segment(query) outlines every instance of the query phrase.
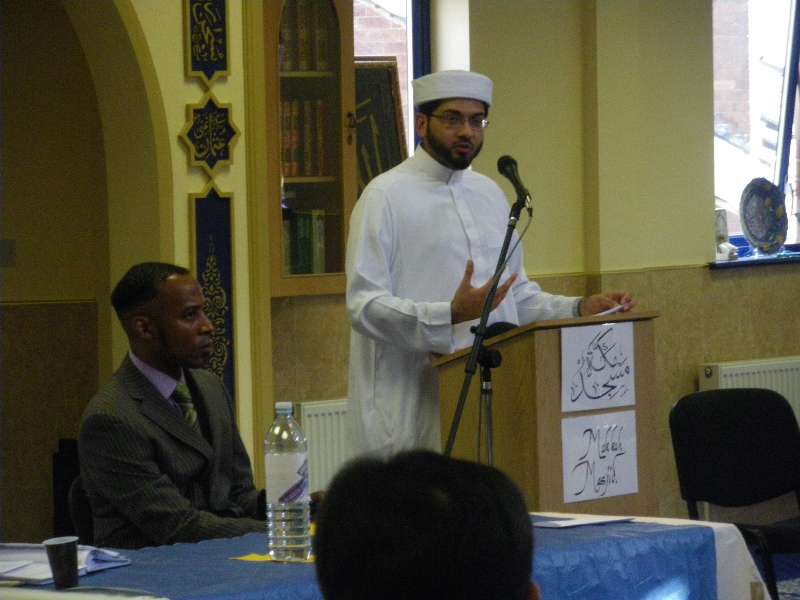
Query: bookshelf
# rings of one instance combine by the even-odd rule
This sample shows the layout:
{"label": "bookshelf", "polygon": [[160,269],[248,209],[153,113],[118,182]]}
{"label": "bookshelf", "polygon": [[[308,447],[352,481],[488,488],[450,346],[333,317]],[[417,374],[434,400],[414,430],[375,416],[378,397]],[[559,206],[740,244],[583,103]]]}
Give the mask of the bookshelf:
{"label": "bookshelf", "polygon": [[274,131],[267,154],[268,206],[270,237],[271,290],[274,297],[344,293],[345,287],[344,266],[347,223],[357,194],[354,130],[355,98],[354,87],[352,2],[348,0],[284,0],[265,3],[266,62],[268,91],[266,124],[269,131]]}

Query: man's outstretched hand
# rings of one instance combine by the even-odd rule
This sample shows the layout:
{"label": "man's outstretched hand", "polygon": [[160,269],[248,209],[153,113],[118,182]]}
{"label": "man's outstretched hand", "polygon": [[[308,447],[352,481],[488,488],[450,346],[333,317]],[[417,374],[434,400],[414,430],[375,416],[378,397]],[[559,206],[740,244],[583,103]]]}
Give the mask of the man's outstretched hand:
{"label": "man's outstretched hand", "polygon": [[[451,302],[451,320],[452,324],[468,321],[480,317],[483,306],[491,288],[492,283],[491,279],[480,287],[473,287],[471,282],[474,269],[473,260],[468,260],[466,266],[463,277]],[[491,309],[493,310],[503,301],[516,278],[516,274],[512,274],[506,281],[499,285]]]}

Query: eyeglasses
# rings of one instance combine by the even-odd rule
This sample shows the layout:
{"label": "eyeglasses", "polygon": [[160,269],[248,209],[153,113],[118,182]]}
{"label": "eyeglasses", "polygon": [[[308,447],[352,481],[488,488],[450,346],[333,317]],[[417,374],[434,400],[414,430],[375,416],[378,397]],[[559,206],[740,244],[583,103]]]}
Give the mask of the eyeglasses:
{"label": "eyeglasses", "polygon": [[482,130],[488,127],[489,121],[484,117],[475,116],[473,117],[466,117],[462,114],[455,112],[449,112],[442,114],[431,114],[430,116],[441,120],[446,128],[451,129],[461,129],[465,123],[468,123],[471,129],[476,130]]}

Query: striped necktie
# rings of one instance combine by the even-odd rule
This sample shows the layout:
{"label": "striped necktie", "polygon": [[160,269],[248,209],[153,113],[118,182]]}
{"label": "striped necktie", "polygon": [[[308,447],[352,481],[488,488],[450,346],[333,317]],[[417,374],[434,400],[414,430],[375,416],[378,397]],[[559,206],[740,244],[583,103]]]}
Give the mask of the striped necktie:
{"label": "striped necktie", "polygon": [[179,405],[183,413],[184,418],[189,425],[196,430],[199,431],[198,415],[193,402],[188,386],[184,382],[179,382],[176,387],[172,397]]}

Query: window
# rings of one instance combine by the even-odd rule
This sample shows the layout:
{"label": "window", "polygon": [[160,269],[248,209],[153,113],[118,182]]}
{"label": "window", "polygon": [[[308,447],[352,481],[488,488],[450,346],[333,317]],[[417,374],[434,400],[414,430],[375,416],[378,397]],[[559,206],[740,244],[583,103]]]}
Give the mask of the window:
{"label": "window", "polygon": [[413,107],[409,106],[410,90],[410,82],[413,76],[411,44],[411,0],[354,0],[354,53],[356,57],[375,56],[395,56],[397,61],[399,84],[404,116],[406,140],[409,145],[408,150],[409,155],[413,152]]}
{"label": "window", "polygon": [[794,142],[787,153],[781,141],[781,123],[786,122],[791,136],[793,121],[786,121],[787,110],[782,104],[782,96],[786,93],[789,71],[786,67],[792,28],[793,0],[713,0],[715,205],[717,209],[724,209],[729,233],[734,243],[742,233],[739,205],[743,189],[753,178],[762,177],[778,185],[781,175],[781,161],[786,175],[785,199],[789,222],[786,244],[799,241],[797,223],[797,192],[800,183]]}

